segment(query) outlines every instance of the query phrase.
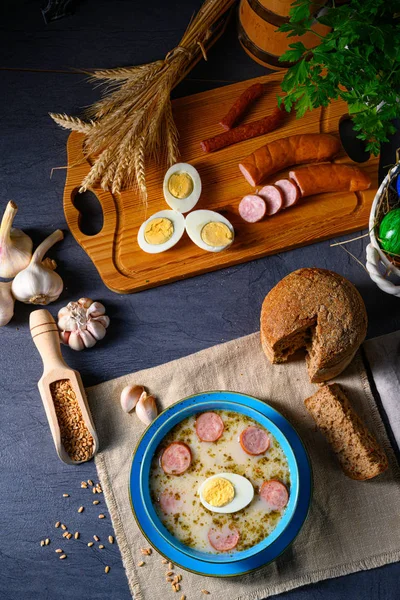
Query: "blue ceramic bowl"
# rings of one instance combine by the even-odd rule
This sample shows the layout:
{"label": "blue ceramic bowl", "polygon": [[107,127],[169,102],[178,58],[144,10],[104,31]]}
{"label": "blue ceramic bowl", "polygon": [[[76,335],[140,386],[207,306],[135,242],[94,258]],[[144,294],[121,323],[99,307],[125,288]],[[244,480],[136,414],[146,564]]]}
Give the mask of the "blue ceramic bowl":
{"label": "blue ceramic bowl", "polygon": [[[165,557],[184,568],[204,575],[223,576],[230,576],[242,574],[258,568],[274,560],[291,543],[298,533],[306,518],[311,500],[312,478],[309,460],[303,445],[297,433],[284,417],[264,402],[244,394],[222,391],[214,391],[191,396],[167,408],[147,429],[140,440],[134,454],[130,477],[130,495],[132,508],[138,524],[148,541]],[[289,502],[282,517],[273,532],[260,543],[245,551],[232,553],[214,554],[197,551],[183,544],[170,534],[157,515],[150,497],[149,476],[152,459],[159,445],[170,430],[185,418],[209,410],[229,410],[247,415],[273,434],[280,444],[287,458],[290,472],[291,482]]]}

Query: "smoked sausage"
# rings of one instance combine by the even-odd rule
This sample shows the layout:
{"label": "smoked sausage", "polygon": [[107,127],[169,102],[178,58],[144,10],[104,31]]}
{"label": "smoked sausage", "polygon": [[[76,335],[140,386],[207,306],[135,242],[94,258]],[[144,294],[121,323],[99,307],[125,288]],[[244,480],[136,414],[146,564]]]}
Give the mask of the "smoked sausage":
{"label": "smoked sausage", "polygon": [[195,425],[196,433],[200,441],[207,442],[214,442],[218,440],[222,435],[224,430],[224,423],[221,417],[216,413],[210,411],[201,414],[197,417]]}
{"label": "smoked sausage", "polygon": [[284,109],[275,108],[272,114],[259,120],[244,124],[205,140],[201,142],[202,149],[206,152],[213,152],[236,143],[266,134],[276,129],[282,121],[286,113]]}
{"label": "smoked sausage", "polygon": [[280,189],[283,197],[282,209],[285,209],[297,203],[297,202],[301,196],[300,191],[298,187],[294,182],[287,179],[282,179],[275,182],[274,185]]}
{"label": "smoked sausage", "polygon": [[371,184],[371,178],[367,173],[358,167],[339,164],[326,163],[326,164],[307,166],[290,172],[289,177],[298,185],[302,197],[328,192],[352,192],[365,190],[369,188]]}
{"label": "smoked sausage", "polygon": [[243,197],[239,204],[239,213],[243,220],[250,223],[254,223],[259,221],[263,218],[266,213],[267,208],[266,203],[260,196],[254,194],[250,194]]}
{"label": "smoked sausage", "polygon": [[249,426],[241,432],[239,440],[242,448],[246,453],[255,456],[263,454],[267,451],[270,445],[270,440],[268,434],[263,430],[257,427],[253,426]]}
{"label": "smoked sausage", "polygon": [[167,475],[181,475],[190,467],[192,460],[192,454],[189,446],[182,442],[173,442],[167,446],[160,457],[160,466]]}
{"label": "smoked sausage", "polygon": [[247,88],[235,102],[227,114],[221,119],[220,124],[225,130],[230,130],[240,119],[250,105],[264,93],[264,85],[260,83],[256,83]]}
{"label": "smoked sausage", "polygon": [[260,489],[260,497],[267,503],[268,507],[272,510],[282,510],[287,505],[289,498],[289,494],[287,489],[285,485],[279,481],[275,480],[270,480],[263,483]]}
{"label": "smoked sausage", "polygon": [[266,213],[269,217],[275,214],[282,208],[283,202],[283,195],[280,189],[274,185],[266,185],[258,192],[259,196],[265,201],[266,205]]}
{"label": "smoked sausage", "polygon": [[311,162],[319,162],[326,161],[334,157],[340,150],[340,143],[337,138],[329,134],[301,134],[275,140],[265,145],[258,149],[239,164],[239,168],[246,179],[253,187],[260,183],[268,176],[281,170],[293,165]]}
{"label": "smoked sausage", "polygon": [[224,552],[225,551],[233,550],[237,545],[240,538],[240,534],[238,530],[234,527],[227,524],[220,529],[212,527],[208,533],[208,539],[211,545],[215,550]]}

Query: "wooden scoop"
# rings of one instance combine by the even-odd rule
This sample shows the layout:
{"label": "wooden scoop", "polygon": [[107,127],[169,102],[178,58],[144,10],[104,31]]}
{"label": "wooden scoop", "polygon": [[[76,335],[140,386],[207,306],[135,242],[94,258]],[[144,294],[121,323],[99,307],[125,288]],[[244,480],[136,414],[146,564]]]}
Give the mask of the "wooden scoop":
{"label": "wooden scoop", "polygon": [[[42,377],[39,381],[38,386],[44,406],[58,456],[64,462],[68,464],[78,464],[92,458],[98,449],[98,440],[90,412],[80,374],[66,364],[61,354],[60,342],[58,328],[51,314],[45,309],[32,311],[30,318],[30,329],[33,340],[41,356],[44,368]],[[82,415],[83,422],[93,438],[93,451],[90,458],[78,461],[72,460],[62,444],[61,433],[52,395],[49,385],[60,380],[68,380],[75,395]]]}

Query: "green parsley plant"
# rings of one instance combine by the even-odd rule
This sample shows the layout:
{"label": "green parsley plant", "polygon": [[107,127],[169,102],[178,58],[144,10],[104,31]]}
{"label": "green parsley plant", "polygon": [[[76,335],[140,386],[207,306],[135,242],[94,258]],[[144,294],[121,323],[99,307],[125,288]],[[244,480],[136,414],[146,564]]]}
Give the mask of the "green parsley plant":
{"label": "green parsley plant", "polygon": [[[294,107],[299,118],[308,110],[328,105],[330,100],[340,98],[347,102],[349,113],[353,119],[353,128],[358,132],[357,137],[366,141],[366,150],[378,156],[381,142],[388,141],[388,136],[396,131],[392,120],[400,115],[400,0],[350,0],[345,4],[324,9],[316,20],[332,29],[325,37],[313,32],[321,38],[318,46],[309,50],[301,41],[290,44],[290,49],[281,56],[281,61],[296,62],[288,70],[283,79],[282,89],[287,95],[278,99],[279,105],[283,102],[288,112]],[[317,6],[315,0],[295,0],[291,8],[289,22],[282,25],[278,30],[290,36],[301,36],[310,30],[316,18],[312,14]]]}

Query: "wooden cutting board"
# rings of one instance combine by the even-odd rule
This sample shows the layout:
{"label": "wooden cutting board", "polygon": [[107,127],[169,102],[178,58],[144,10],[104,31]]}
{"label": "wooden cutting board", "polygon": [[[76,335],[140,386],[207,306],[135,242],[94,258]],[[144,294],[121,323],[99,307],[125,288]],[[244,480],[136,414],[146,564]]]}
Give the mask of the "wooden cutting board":
{"label": "wooden cutting board", "polygon": [[[79,228],[80,214],[73,204],[80,185],[90,167],[82,152],[83,135],[73,132],[68,138],[68,168],[64,196],[64,209],[67,222],[74,237],[91,258],[107,287],[118,293],[131,293],[302,246],[367,227],[370,209],[378,184],[378,158],[374,157],[362,165],[372,177],[373,184],[368,191],[357,193],[331,193],[309,197],[293,207],[255,224],[245,223],[238,214],[238,203],[244,195],[253,191],[238,169],[240,160],[268,141],[295,134],[324,132],[338,135],[339,120],[348,113],[346,104],[340,101],[308,113],[299,121],[291,114],[279,129],[267,135],[240,143],[207,155],[200,149],[200,141],[221,132],[219,121],[242,91],[256,81],[268,83],[268,92],[253,107],[246,120],[250,121],[269,114],[276,105],[276,97],[283,74],[278,73],[178,99],[173,102],[174,115],[180,134],[181,161],[193,164],[199,171],[203,186],[202,195],[195,209],[214,209],[228,218],[235,229],[235,242],[230,248],[219,253],[212,253],[199,249],[185,234],[175,247],[161,254],[152,255],[142,252],[137,243],[137,232],[142,222],[157,211],[168,208],[161,191],[166,168],[150,163],[147,168],[147,179],[149,198],[147,211],[134,190],[127,190],[116,196],[97,188],[93,189],[102,207],[104,219],[102,231],[92,236],[84,235]],[[340,163],[353,164],[344,152],[335,160]],[[267,179],[265,183],[273,182],[288,173],[284,171]]]}

